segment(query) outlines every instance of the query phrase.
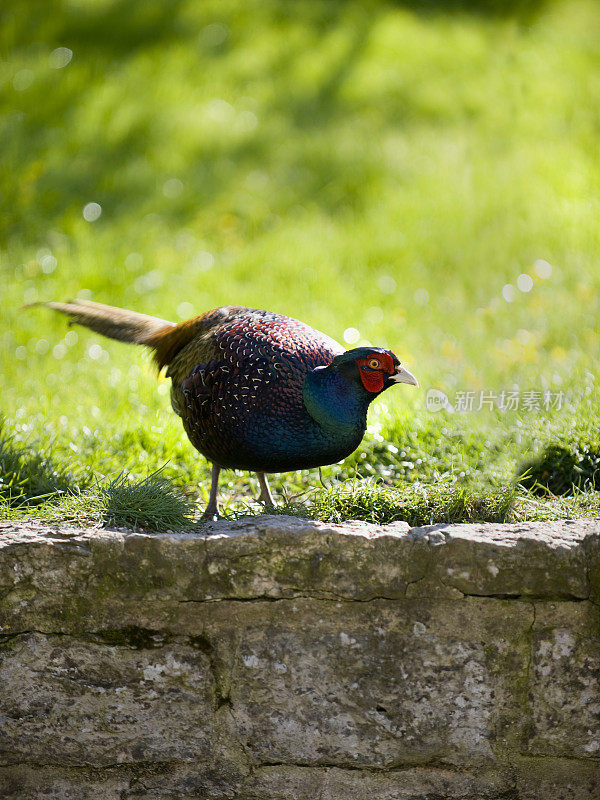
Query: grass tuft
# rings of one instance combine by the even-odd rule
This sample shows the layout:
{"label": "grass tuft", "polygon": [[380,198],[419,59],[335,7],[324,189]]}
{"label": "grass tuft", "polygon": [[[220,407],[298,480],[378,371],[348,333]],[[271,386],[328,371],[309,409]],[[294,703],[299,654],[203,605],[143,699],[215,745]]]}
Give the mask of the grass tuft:
{"label": "grass tuft", "polygon": [[[138,481],[123,471],[117,477],[105,484],[99,483],[83,491],[75,491],[57,498],[51,498],[36,511],[36,518],[44,521],[74,524],[79,526],[108,525],[159,532],[173,530],[190,530],[194,525],[194,509],[190,501],[168,480],[161,475],[162,468]],[[18,509],[6,517],[17,519],[25,514]]]}
{"label": "grass tuft", "polygon": [[194,522],[193,510],[188,500],[167,480],[161,476],[159,470],[141,480],[132,481],[123,471],[105,487],[100,487],[98,492],[102,509],[102,520],[108,524],[131,527],[135,530],[139,528],[157,531],[188,529]]}

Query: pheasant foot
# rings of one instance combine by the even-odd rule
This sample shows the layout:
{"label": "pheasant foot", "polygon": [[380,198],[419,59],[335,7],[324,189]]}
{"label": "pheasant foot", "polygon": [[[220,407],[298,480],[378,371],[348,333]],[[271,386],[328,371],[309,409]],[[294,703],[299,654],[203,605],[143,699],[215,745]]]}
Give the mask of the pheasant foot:
{"label": "pheasant foot", "polygon": [[267,509],[275,509],[275,504],[266,476],[264,472],[256,472],[261,490],[258,500],[264,504]]}
{"label": "pheasant foot", "polygon": [[217,497],[218,491],[218,481],[221,467],[212,463],[211,486],[209,500],[207,505],[201,518],[202,521],[212,521],[218,518],[219,513]]}

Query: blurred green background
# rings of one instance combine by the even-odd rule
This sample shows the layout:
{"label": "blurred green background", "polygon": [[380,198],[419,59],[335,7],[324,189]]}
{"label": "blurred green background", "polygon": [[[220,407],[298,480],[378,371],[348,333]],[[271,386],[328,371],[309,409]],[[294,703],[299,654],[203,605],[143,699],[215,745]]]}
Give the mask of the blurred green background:
{"label": "blurred green background", "polygon": [[[74,328],[44,309],[19,310],[24,303],[85,297],[177,321],[223,303],[247,304],[296,316],[351,346],[367,342],[392,348],[419,378],[421,390],[397,389],[373,405],[366,444],[345,469],[333,468],[325,475],[374,474],[396,484],[405,480],[510,482],[524,461],[551,442],[570,440],[581,446],[597,442],[600,285],[600,10],[596,0],[550,0],[546,2],[388,1],[178,0],[4,0],[0,8],[0,173],[1,407],[11,433],[78,474],[113,476],[122,468],[143,476],[169,459],[167,474],[184,487],[206,478],[205,463],[192,449],[168,406],[168,385],[156,379],[144,352]],[[458,392],[475,392],[472,413],[426,409],[427,389],[442,390],[455,406]],[[518,390],[522,404],[514,410],[477,409],[481,391],[498,393]],[[523,407],[526,392],[550,392],[557,408]],[[306,474],[286,481],[300,491]],[[248,478],[228,474],[233,488]]]}

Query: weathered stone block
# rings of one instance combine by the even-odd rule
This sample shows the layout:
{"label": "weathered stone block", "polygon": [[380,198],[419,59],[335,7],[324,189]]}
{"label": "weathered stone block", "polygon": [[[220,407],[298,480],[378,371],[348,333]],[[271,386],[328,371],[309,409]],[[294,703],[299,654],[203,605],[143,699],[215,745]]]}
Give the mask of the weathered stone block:
{"label": "weathered stone block", "polygon": [[598,758],[600,771],[600,608],[588,602],[574,603],[536,603],[536,617],[532,634],[532,660],[529,683],[529,689],[532,718],[528,752],[537,755],[568,756],[574,758]]}
{"label": "weathered stone block", "polygon": [[180,765],[175,762],[157,762],[149,764],[138,762],[134,765],[118,765],[102,768],[88,767],[50,766],[23,764],[0,768],[0,796],[5,800],[139,800],[182,800],[186,798],[201,798],[205,800],[228,800],[239,797],[237,790],[241,784],[239,774],[235,782],[221,771],[197,763]]}
{"label": "weathered stone block", "polygon": [[508,741],[522,737],[522,692],[529,660],[527,636],[534,617],[531,603],[470,599],[457,603],[434,601],[409,601],[335,602],[300,598],[263,605],[218,603],[206,618],[205,631],[218,653],[234,652],[233,660],[219,655],[230,667],[229,686],[232,723],[245,749],[258,763],[273,761],[314,765],[365,766],[376,768],[435,761],[464,765],[496,760],[494,750],[506,748]]}
{"label": "weathered stone block", "polygon": [[168,647],[137,649],[126,645],[114,646],[101,641],[80,641],[68,636],[48,636],[33,632],[10,639],[0,649],[0,672],[3,690],[0,696],[0,765],[21,763],[103,766],[117,764],[164,762],[200,763],[223,774],[232,771],[239,777],[239,770],[228,756],[216,709],[215,687],[208,656],[188,644],[170,642]]}
{"label": "weathered stone block", "polygon": [[571,521],[497,525],[489,523],[432,526],[413,529],[409,537],[429,541],[435,548],[435,573],[440,583],[454,588],[467,595],[572,598],[588,598],[590,594],[588,570],[589,560],[584,545],[588,538],[598,536],[600,526],[596,520],[585,520],[573,525]]}
{"label": "weathered stone block", "polygon": [[512,771],[512,778],[515,796],[519,800],[598,800],[600,796],[600,763],[593,760],[550,758],[532,758],[516,759]]}
{"label": "weathered stone block", "polygon": [[331,768],[326,769],[266,767],[256,771],[244,784],[244,791],[238,800],[288,800],[293,797],[302,800],[410,800],[430,800],[439,798],[445,800],[480,800],[505,797],[503,782],[497,776],[480,772],[473,774],[433,768],[412,768],[388,771],[382,773]]}

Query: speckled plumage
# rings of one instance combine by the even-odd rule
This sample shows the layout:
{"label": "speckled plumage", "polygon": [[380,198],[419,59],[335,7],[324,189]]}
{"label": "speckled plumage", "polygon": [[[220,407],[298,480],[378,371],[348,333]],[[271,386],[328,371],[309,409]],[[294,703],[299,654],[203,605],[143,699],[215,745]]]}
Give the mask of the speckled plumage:
{"label": "speckled plumage", "polygon": [[94,303],[77,301],[70,303],[49,303],[50,307],[69,315],[71,319],[109,337],[146,345],[152,349],[159,369],[165,368],[172,381],[171,402],[194,446],[213,463],[213,485],[208,512],[216,512],[216,487],[220,467],[254,470],[259,474],[263,499],[271,500],[264,473],[294,470],[332,463],[349,455],[359,444],[365,432],[367,409],[374,397],[396,382],[416,383],[416,379],[402,367],[394,354],[381,348],[369,347],[346,351],[331,338],[295,319],[271,312],[239,306],[224,306],[179,324]]}
{"label": "speckled plumage", "polygon": [[208,459],[221,466],[268,472],[279,472],[315,466],[344,457],[339,442],[334,442],[307,413],[303,399],[304,381],[307,373],[319,366],[330,364],[335,356],[345,351],[334,340],[294,319],[262,310],[235,307],[209,312],[210,325],[199,341],[196,337],[175,356],[166,374],[173,379],[171,394],[173,409],[181,416],[190,440]]}

